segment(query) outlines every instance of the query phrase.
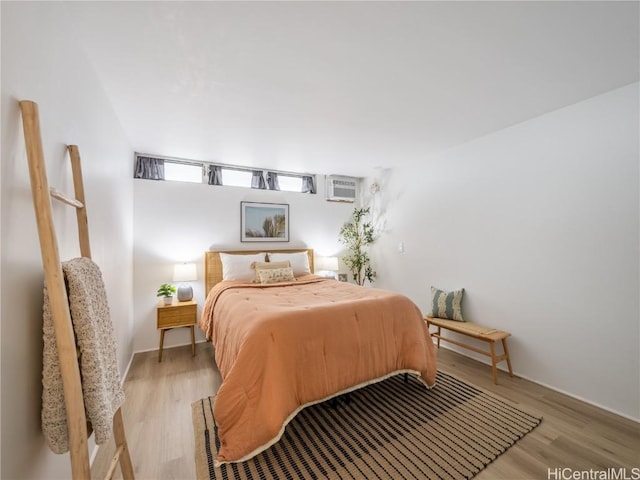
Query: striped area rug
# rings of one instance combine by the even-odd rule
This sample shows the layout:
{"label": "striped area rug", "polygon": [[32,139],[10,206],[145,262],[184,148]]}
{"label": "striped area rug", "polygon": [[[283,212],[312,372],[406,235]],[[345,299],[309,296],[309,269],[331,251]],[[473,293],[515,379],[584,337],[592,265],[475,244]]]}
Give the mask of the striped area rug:
{"label": "striped area rug", "polygon": [[540,423],[541,419],[495,396],[442,372],[438,372],[436,388],[429,390],[412,375],[406,383],[401,374],[351,393],[350,401],[326,402],[305,408],[289,423],[279,442],[250,460],[237,464],[228,464],[215,468],[213,464],[219,442],[212,413],[213,397],[206,398],[192,404],[196,452],[196,463],[198,479],[454,479],[470,479]]}

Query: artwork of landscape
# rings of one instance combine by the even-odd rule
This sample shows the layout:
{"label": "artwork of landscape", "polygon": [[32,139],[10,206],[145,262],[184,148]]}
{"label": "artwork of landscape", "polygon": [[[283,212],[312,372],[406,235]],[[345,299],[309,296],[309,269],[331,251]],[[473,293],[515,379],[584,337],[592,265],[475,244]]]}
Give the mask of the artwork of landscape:
{"label": "artwork of landscape", "polygon": [[285,204],[253,203],[246,202],[242,202],[242,231],[241,240],[245,242],[256,241],[288,241],[289,232],[288,217],[288,212],[289,206]]}

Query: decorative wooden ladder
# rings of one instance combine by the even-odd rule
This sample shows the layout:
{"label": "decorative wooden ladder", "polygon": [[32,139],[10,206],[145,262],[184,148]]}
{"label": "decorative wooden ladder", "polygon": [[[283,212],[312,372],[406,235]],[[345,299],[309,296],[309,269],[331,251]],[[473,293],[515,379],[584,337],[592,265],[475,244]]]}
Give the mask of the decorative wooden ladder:
{"label": "decorative wooden ladder", "polygon": [[[62,380],[67,418],[72,476],[73,480],[85,480],[91,478],[87,438],[91,433],[91,426],[86,419],[77,350],[65,284],[60,259],[52,212],[51,197],[76,208],[79,240],[82,257],[91,258],[87,216],[79,151],[77,146],[73,145],[68,146],[71,162],[75,195],[75,200],[53,189],[49,189],[43,152],[37,103],[29,101],[21,101],[20,106],[22,114],[31,185],[44,271],[51,307]],[[110,480],[119,462],[123,478],[127,480],[135,478],[126,439],[121,409],[119,408],[113,416],[113,430],[116,446],[116,450],[105,478]]]}

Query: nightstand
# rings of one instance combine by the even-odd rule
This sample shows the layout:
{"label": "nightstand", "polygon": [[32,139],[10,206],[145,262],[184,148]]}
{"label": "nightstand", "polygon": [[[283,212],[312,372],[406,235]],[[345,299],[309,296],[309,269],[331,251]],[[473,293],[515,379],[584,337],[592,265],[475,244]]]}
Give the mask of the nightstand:
{"label": "nightstand", "polygon": [[162,361],[163,346],[165,331],[174,328],[189,327],[191,330],[192,356],[195,356],[195,337],[194,330],[197,320],[197,305],[196,301],[177,302],[175,299],[172,304],[166,305],[161,301],[157,307],[157,329],[160,329],[160,341],[158,362]]}

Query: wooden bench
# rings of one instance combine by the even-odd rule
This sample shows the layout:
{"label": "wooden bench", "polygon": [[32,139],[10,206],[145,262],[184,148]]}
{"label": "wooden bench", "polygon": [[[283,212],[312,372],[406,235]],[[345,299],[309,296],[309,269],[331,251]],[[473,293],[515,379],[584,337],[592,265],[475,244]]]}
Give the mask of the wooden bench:
{"label": "wooden bench", "polygon": [[[440,341],[444,340],[454,344],[484,355],[491,357],[493,377],[494,384],[498,384],[497,367],[497,363],[506,360],[510,377],[513,373],[507,345],[507,339],[510,335],[510,333],[468,322],[463,322],[431,317],[425,317],[428,327],[432,325],[438,328],[436,332],[430,332],[430,336],[437,339],[437,347],[440,348]],[[442,336],[442,329],[465,335],[488,343],[490,351],[488,351]],[[503,355],[496,355],[495,344],[499,339],[502,343],[503,351]]]}

